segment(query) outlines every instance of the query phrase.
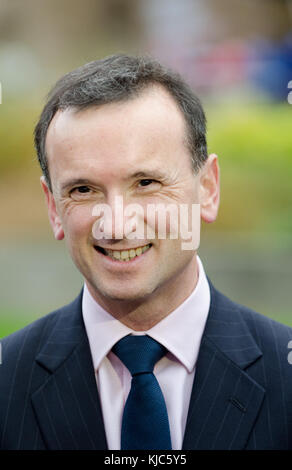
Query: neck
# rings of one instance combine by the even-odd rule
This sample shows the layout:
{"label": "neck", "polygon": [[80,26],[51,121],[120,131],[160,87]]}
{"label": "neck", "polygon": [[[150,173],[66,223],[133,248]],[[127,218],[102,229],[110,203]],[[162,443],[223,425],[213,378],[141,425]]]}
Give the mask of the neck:
{"label": "neck", "polygon": [[142,299],[126,300],[115,300],[106,298],[99,293],[88,283],[86,283],[89,291],[93,298],[98,302],[101,307],[126,326],[135,331],[147,331],[166,317],[187,299],[196,287],[198,280],[198,267],[196,258],[195,256],[188,266],[180,273],[167,281],[163,287],[159,287],[156,291],[147,296]]}

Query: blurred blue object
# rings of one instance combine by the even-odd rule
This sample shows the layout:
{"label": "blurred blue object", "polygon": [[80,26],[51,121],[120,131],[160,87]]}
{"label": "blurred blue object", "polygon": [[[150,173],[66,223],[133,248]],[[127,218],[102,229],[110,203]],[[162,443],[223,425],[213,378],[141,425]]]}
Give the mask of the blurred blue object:
{"label": "blurred blue object", "polygon": [[269,96],[272,100],[279,101],[287,100],[288,92],[288,84],[292,79],[292,34],[289,34],[283,41],[278,43],[265,40],[260,40],[252,44],[253,58],[249,64],[249,69],[248,76],[251,83],[254,86],[262,92]]}

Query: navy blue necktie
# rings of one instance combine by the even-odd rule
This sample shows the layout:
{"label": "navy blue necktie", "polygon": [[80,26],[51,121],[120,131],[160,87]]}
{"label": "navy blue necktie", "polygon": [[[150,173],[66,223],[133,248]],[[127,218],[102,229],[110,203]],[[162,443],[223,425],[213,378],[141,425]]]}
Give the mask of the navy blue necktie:
{"label": "navy blue necktie", "polygon": [[166,348],[148,336],[147,335],[137,336],[128,335],[120,340],[113,348],[112,350],[126,366],[132,375],[131,389],[125,405],[122,422],[121,445],[121,450],[171,450],[171,444],[170,432],[167,411],[163,395],[156,378],[153,373],[154,366],[158,360],[162,358],[167,352]]}

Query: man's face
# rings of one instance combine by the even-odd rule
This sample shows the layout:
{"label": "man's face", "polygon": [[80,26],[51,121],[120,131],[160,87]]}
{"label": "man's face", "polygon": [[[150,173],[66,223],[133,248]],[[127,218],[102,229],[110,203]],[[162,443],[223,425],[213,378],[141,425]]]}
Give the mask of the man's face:
{"label": "man's face", "polygon": [[[190,157],[185,141],[186,137],[185,121],[175,102],[163,88],[157,86],[148,89],[138,97],[124,102],[109,104],[80,111],[67,110],[56,114],[49,127],[46,144],[53,194],[43,185],[47,195],[50,217],[56,238],[60,239],[64,236],[75,264],[83,275],[90,290],[97,300],[107,301],[114,300],[142,300],[155,295],[167,296],[171,289],[195,286],[195,251],[181,250],[181,239],[144,238],[139,240],[116,237],[114,223],[110,239],[96,240],[91,230],[96,219],[92,214],[95,204],[107,204],[114,210],[118,195],[123,201],[124,209],[130,204],[139,204],[145,209],[144,224],[148,225],[147,204],[187,204],[200,203],[200,178],[193,173]],[[135,257],[131,258],[133,251],[123,255],[123,251],[132,250],[142,246],[143,251],[135,251]],[[130,261],[115,259],[123,256]]]}

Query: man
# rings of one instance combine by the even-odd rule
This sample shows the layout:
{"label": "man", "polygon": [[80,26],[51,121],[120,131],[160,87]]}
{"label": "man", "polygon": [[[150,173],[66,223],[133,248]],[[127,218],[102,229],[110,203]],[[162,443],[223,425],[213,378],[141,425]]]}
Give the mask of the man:
{"label": "man", "polygon": [[[151,59],[117,55],[85,65],[60,79],[51,92],[35,131],[36,148],[43,173],[41,182],[47,202],[50,221],[56,240],[65,239],[74,262],[84,277],[84,288],[74,302],[44,317],[2,341],[2,363],[0,370],[0,448],[8,449],[292,449],[292,370],[287,358],[292,330],[231,301],[216,290],[207,278],[195,244],[191,249],[183,249],[183,233],[173,236],[173,221],[166,217],[166,238],[159,233],[160,211],[150,218],[148,207],[164,208],[168,205],[175,209],[200,207],[200,218],[209,224],[216,219],[219,203],[219,169],[217,155],[207,155],[205,133],[205,116],[199,101],[181,78]],[[189,220],[190,210],[186,215],[177,211],[182,227]],[[131,204],[143,210],[124,212]],[[192,221],[194,233],[200,229],[195,217]],[[146,230],[135,238],[138,227]]]}

